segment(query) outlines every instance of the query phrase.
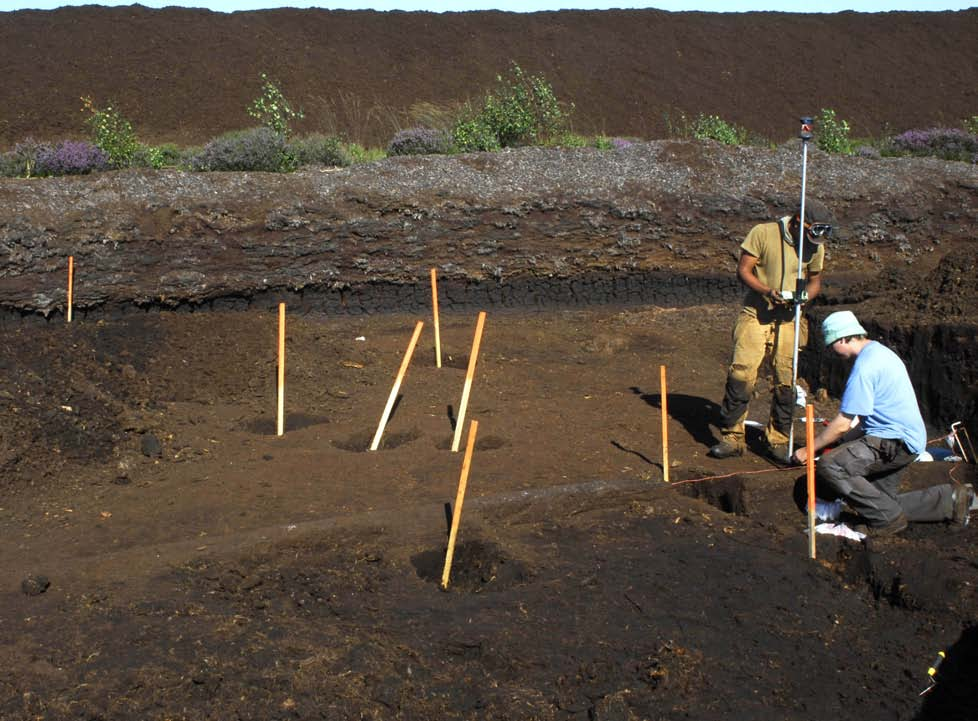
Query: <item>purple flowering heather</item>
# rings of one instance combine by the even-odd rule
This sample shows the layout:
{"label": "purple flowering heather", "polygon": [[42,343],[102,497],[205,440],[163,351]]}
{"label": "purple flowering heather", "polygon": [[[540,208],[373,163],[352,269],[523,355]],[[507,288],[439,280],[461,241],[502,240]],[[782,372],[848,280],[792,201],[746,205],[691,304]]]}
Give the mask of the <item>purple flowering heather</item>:
{"label": "purple flowering heather", "polygon": [[969,160],[978,150],[978,136],[961,129],[936,127],[927,129],[912,129],[894,137],[891,142],[892,148],[898,152],[924,156],[934,156],[950,160]]}
{"label": "purple flowering heather", "polygon": [[612,139],[611,144],[614,149],[618,150],[622,150],[631,147],[633,143],[626,139],[617,137]]}
{"label": "purple flowering heather", "polygon": [[36,153],[35,175],[61,175],[86,174],[91,172],[104,170],[109,167],[109,159],[105,152],[87,141],[65,141],[55,145],[43,145],[39,147]]}
{"label": "purple flowering heather", "polygon": [[420,127],[399,131],[390,142],[387,151],[388,155],[409,155],[442,154],[449,152],[451,145],[449,136],[442,130]]}

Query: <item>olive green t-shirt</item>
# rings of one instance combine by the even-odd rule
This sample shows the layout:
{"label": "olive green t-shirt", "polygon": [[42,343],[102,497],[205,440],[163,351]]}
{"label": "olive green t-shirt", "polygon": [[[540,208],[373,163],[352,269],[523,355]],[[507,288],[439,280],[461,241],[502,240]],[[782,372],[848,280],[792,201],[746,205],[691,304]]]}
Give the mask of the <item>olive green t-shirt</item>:
{"label": "olive green t-shirt", "polygon": [[[788,229],[791,216],[786,216],[778,221],[760,224],[751,229],[741,246],[742,250],[757,258],[754,273],[762,283],[781,292],[786,291],[796,292],[798,269],[798,256]],[[804,264],[803,278],[821,272],[823,268],[825,250],[823,245],[817,245],[808,263]],[[760,311],[771,311],[771,305],[765,297],[749,288],[743,302],[745,306]],[[808,241],[806,247],[813,247]]]}

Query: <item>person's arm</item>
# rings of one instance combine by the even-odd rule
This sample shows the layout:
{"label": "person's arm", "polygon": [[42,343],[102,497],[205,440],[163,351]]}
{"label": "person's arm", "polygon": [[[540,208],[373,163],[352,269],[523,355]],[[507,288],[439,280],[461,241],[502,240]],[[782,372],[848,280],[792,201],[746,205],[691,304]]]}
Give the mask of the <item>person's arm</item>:
{"label": "person's arm", "polygon": [[742,250],[737,272],[740,280],[749,288],[776,303],[784,302],[779,292],[764,285],[753,271],[759,259],[745,250]]}
{"label": "person's arm", "polygon": [[[816,452],[834,443],[852,428],[854,416],[840,412],[833,420],[818,433],[814,439],[814,448]],[[799,464],[806,463],[808,448],[803,446],[795,450],[791,459]]]}

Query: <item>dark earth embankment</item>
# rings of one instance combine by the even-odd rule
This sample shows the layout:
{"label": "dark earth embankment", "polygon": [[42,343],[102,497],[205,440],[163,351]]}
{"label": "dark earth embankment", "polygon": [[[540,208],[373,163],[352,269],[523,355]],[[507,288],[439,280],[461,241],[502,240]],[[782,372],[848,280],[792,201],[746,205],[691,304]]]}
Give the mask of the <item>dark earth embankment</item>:
{"label": "dark earth embankment", "polygon": [[662,138],[680,113],[714,113],[778,142],[792,136],[797,117],[831,107],[851,122],[856,136],[876,136],[936,124],[954,125],[978,112],[978,9],[956,12],[799,14],[795,13],[672,13],[653,10],[567,11],[543,13],[418,13],[287,9],[226,14],[179,8],[156,10],[136,6],[109,8],[92,6],[0,14],[0,63],[6,81],[0,86],[0,147],[31,136],[46,141],[85,134],[79,96],[92,96],[100,106],[112,103],[133,121],[144,141],[198,145],[223,132],[252,125],[245,108],[258,95],[262,71],[279,81],[287,96],[307,112],[299,131],[339,132],[362,143],[385,146],[397,129],[416,125],[421,104],[449,107],[482,94],[513,60],[529,72],[545,74],[561,98],[576,105],[574,126],[579,132]]}

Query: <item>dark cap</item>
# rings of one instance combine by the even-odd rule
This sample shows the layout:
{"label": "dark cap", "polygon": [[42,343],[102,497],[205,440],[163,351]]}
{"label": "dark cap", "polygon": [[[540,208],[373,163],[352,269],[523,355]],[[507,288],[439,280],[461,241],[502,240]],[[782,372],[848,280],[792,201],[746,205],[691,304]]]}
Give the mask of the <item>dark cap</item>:
{"label": "dark cap", "polygon": [[827,231],[815,233],[809,233],[806,237],[812,242],[816,244],[821,244],[825,242],[832,233],[832,228],[835,224],[835,218],[832,212],[825,204],[818,200],[814,199],[806,199],[805,208],[805,214],[806,226],[830,226]]}

